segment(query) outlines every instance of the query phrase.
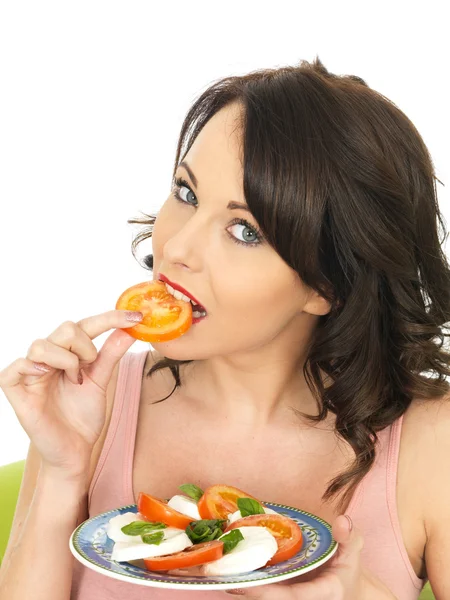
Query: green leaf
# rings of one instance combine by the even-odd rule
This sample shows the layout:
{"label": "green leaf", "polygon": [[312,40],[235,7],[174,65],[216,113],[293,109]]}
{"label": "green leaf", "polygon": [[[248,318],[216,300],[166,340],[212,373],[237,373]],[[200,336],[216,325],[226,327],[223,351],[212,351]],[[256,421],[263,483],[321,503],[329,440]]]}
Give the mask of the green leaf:
{"label": "green leaf", "polygon": [[144,535],[142,535],[142,539],[144,543],[151,544],[159,545],[162,542],[164,538],[164,532],[162,531],[158,531],[158,532],[150,534]]}
{"label": "green leaf", "polygon": [[185,531],[189,538],[194,544],[217,539],[222,535],[224,526],[229,521],[226,519],[216,519],[206,520],[202,520],[194,521],[186,527]]}
{"label": "green leaf", "polygon": [[197,502],[198,502],[204,493],[202,489],[197,486],[193,484],[184,484],[178,487],[189,497],[193,499]]}
{"label": "green leaf", "polygon": [[168,526],[166,524],[158,522],[139,521],[135,521],[121,528],[121,531],[125,534],[133,536],[141,535],[147,534],[160,529],[164,529]]}
{"label": "green leaf", "polygon": [[244,537],[239,529],[234,529],[229,532],[221,537],[220,540],[224,542],[223,555],[228,553],[235,548],[240,541],[244,540]]}
{"label": "green leaf", "polygon": [[244,517],[257,514],[264,514],[265,512],[261,504],[257,501],[250,498],[237,498],[237,504],[243,518]]}

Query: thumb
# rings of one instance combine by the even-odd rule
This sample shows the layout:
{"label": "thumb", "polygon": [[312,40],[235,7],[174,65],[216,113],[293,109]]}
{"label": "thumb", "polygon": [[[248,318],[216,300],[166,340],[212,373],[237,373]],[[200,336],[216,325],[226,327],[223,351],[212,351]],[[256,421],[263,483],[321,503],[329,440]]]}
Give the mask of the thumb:
{"label": "thumb", "polygon": [[103,389],[106,389],[115,368],[117,364],[136,340],[122,329],[116,329],[108,337],[99,351],[96,360],[91,364],[83,368],[87,375],[99,386]]}
{"label": "thumb", "polygon": [[359,558],[359,555],[363,547],[364,543],[363,537],[361,531],[353,525],[351,518],[347,515],[340,515],[335,520],[332,527],[332,534],[334,539],[338,542],[339,546],[335,561],[333,561],[333,566],[353,564],[355,563],[355,558]]}

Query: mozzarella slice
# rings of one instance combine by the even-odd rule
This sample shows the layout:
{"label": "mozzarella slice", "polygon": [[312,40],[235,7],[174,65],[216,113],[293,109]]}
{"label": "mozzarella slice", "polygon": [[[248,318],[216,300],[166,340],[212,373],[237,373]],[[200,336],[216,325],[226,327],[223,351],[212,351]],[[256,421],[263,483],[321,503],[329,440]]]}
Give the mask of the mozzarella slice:
{"label": "mozzarella slice", "polygon": [[[242,516],[240,510],[237,511],[233,513],[228,513],[228,518],[231,524],[232,523],[241,518],[242,518]],[[263,506],[264,512],[267,514],[277,514],[277,512],[267,507]]]}
{"label": "mozzarella slice", "polygon": [[197,503],[192,499],[188,497],[181,495],[175,495],[169,500],[168,505],[175,510],[190,517],[194,520],[202,520],[198,510]]}
{"label": "mozzarella slice", "polygon": [[267,528],[255,526],[237,528],[243,534],[244,539],[239,542],[234,549],[217,560],[205,564],[201,567],[204,575],[211,576],[234,575],[240,574],[255,570],[264,566],[277,551],[278,547],[277,541]]}
{"label": "mozzarella slice", "polygon": [[146,520],[138,513],[127,512],[118,516],[111,518],[108,524],[106,533],[108,537],[112,539],[115,542],[121,541],[124,542],[130,542],[136,540],[136,536],[133,536],[125,534],[121,531],[121,528],[135,521]]}
{"label": "mozzarella slice", "polygon": [[182,529],[168,527],[168,528],[158,531],[163,531],[164,535],[164,539],[159,545],[153,544],[147,544],[143,542],[140,536],[126,536],[129,537],[134,537],[134,541],[117,541],[114,546],[111,559],[119,562],[124,561],[129,561],[158,556],[162,556],[182,551],[194,544]]}

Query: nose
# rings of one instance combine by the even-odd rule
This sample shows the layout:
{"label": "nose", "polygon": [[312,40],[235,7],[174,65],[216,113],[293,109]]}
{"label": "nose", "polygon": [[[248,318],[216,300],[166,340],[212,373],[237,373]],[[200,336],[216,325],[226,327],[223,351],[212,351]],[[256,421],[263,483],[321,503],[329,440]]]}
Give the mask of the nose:
{"label": "nose", "polygon": [[206,223],[200,221],[197,217],[198,213],[186,222],[177,231],[172,233],[165,243],[163,249],[163,255],[165,263],[179,266],[192,271],[198,271],[202,268],[204,252],[207,247],[206,239],[207,239]]}

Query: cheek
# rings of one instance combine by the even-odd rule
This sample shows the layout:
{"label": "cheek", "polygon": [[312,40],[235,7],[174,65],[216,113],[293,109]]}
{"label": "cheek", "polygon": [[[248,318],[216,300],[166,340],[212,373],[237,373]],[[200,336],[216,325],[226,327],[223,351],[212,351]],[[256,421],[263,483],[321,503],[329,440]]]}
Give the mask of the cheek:
{"label": "cheek", "polygon": [[161,257],[163,247],[167,240],[176,232],[177,228],[176,216],[170,205],[171,198],[169,197],[158,212],[153,228],[152,235],[152,243],[153,253],[155,258]]}
{"label": "cheek", "polygon": [[[301,308],[303,294],[298,282],[284,263],[280,264],[275,263],[272,268],[268,267],[268,261],[263,260],[261,265],[247,265],[243,272],[237,264],[228,274],[222,272],[220,289],[216,287],[218,313],[222,314],[238,328],[242,327],[247,330],[256,326],[262,327],[267,331],[278,328],[290,320]],[[254,250],[248,250],[249,254]]]}

